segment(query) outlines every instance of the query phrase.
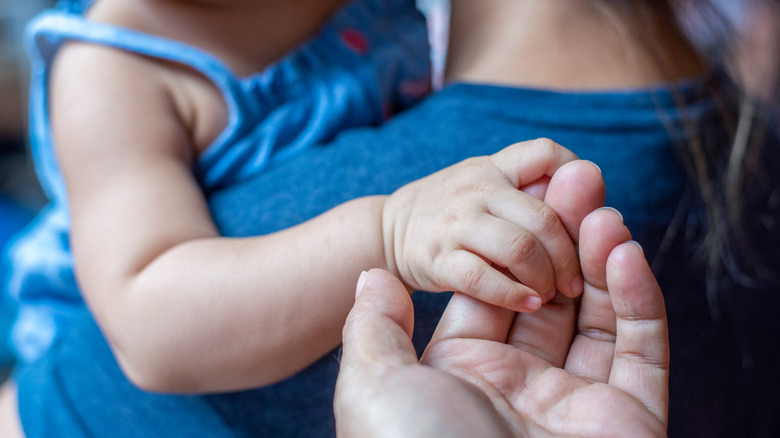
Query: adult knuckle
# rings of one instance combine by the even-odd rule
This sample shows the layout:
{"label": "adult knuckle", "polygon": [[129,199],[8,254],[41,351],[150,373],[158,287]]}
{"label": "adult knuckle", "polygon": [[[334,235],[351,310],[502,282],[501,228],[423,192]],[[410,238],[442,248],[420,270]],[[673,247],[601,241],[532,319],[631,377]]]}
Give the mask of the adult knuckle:
{"label": "adult knuckle", "polygon": [[665,355],[643,351],[637,348],[637,349],[616,350],[615,354],[616,358],[637,364],[645,365],[662,370],[668,370],[668,361]]}

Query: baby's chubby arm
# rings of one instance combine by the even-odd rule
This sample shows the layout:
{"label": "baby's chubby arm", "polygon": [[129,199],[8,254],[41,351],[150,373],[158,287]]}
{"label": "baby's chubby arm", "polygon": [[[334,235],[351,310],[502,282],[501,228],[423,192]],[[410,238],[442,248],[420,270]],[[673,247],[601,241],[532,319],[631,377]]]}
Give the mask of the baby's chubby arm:
{"label": "baby's chubby arm", "polygon": [[[193,108],[177,70],[109,49],[74,44],[61,52],[52,78],[51,113],[58,157],[67,184],[73,225],[71,238],[77,276],[85,298],[128,377],[144,389],[171,392],[207,392],[243,389],[271,383],[294,374],[339,344],[342,325],[353,302],[354,281],[362,270],[378,267],[396,272],[410,288],[436,291],[455,289],[517,309],[530,310],[525,301],[535,287],[548,299],[554,283],[567,295],[577,294],[578,267],[572,243],[563,237],[566,233],[542,203],[514,189],[549,175],[575,156],[548,140],[516,145],[492,157],[476,158],[403,188],[390,197],[368,197],[349,202],[303,224],[271,235],[240,239],[220,238],[192,172],[202,118]],[[517,277],[528,286],[500,276],[500,271]],[[499,268],[494,271],[483,259]]]}

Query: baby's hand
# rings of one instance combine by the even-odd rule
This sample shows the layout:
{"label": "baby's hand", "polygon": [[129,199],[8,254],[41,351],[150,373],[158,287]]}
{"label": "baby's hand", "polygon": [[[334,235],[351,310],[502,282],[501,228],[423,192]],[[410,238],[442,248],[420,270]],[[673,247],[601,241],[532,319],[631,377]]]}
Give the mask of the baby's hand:
{"label": "baby's hand", "polygon": [[[522,312],[534,311],[553,297],[557,290],[569,297],[578,296],[584,288],[575,246],[580,221],[591,211],[603,205],[604,189],[600,172],[591,163],[578,161],[561,168],[577,158],[573,153],[549,140],[541,139],[513,145],[491,156],[471,158],[401,188],[388,198],[383,211],[383,235],[388,266],[412,289],[436,292],[451,290],[458,291],[492,304]],[[531,194],[545,197],[545,203]],[[545,193],[545,181],[550,181]],[[528,193],[518,189],[528,188]]]}

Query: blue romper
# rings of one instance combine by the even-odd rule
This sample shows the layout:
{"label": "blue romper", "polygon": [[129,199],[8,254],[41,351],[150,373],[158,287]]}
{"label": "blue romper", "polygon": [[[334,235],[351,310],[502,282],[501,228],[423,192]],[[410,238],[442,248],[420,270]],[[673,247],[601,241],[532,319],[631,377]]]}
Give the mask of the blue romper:
{"label": "blue romper", "polygon": [[343,129],[377,124],[394,113],[416,102],[430,90],[427,35],[424,18],[416,9],[414,0],[355,0],[334,16],[319,35],[262,72],[246,77],[237,77],[218,59],[194,47],[175,41],[127,29],[86,20],[83,15],[84,8],[73,2],[61,2],[56,9],[44,12],[30,23],[25,37],[32,64],[30,107],[32,152],[39,179],[50,203],[9,249],[11,273],[7,291],[18,304],[18,317],[12,331],[12,343],[21,364],[35,360],[50,346],[72,318],[86,311],[75,280],[69,241],[70,222],[65,188],[52,141],[48,110],[47,84],[49,67],[59,48],[68,40],[81,40],[188,65],[212,81],[221,92],[229,111],[228,126],[198,159],[194,171],[205,193],[224,188],[249,178],[294,156],[307,148],[328,141]]}

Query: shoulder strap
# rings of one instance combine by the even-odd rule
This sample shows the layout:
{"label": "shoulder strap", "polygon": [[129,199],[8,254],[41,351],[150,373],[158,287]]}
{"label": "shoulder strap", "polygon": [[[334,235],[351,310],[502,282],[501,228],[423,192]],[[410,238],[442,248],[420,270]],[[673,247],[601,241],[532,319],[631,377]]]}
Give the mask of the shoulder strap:
{"label": "shoulder strap", "polygon": [[56,10],[49,10],[40,14],[29,23],[25,32],[25,44],[33,66],[45,69],[50,65],[60,46],[68,40],[76,40],[109,46],[151,57],[183,64],[191,67],[211,80],[221,91],[227,101],[229,109],[233,110],[235,105],[235,94],[240,87],[240,82],[228,67],[218,59],[210,54],[195,47],[173,40],[117,26],[87,20],[82,15]]}

